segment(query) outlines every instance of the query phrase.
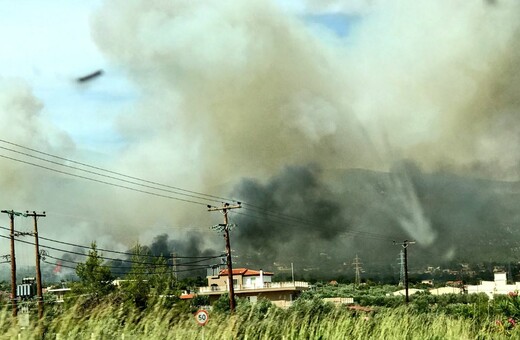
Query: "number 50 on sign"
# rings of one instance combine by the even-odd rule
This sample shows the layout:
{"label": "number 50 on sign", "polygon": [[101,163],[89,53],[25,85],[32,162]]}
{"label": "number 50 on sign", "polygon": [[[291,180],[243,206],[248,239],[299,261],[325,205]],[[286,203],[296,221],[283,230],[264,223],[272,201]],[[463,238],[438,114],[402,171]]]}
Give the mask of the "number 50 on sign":
{"label": "number 50 on sign", "polygon": [[196,320],[199,325],[203,326],[207,323],[209,319],[209,315],[207,311],[202,309],[196,312],[195,317]]}

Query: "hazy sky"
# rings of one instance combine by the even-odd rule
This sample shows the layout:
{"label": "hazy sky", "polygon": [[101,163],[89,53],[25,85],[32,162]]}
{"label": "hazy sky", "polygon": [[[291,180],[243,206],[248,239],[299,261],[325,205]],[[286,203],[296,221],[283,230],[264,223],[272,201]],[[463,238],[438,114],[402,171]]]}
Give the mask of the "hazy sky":
{"label": "hazy sky", "polygon": [[[116,67],[109,66],[91,38],[89,21],[94,10],[99,7],[101,1],[51,1],[44,3],[37,1],[0,1],[0,10],[2,21],[2,28],[0,35],[3,47],[0,56],[0,76],[20,78],[27,82],[44,105],[42,115],[70,134],[78,146],[94,150],[111,150],[119,140],[112,126],[112,120],[126,103],[131,102],[136,96],[129,83]],[[74,80],[99,69],[107,71],[103,78],[89,84],[79,85]]]}
{"label": "hazy sky", "polygon": [[[62,1],[54,0],[46,2],[27,0],[18,1],[0,0],[0,15],[2,19],[0,38],[3,47],[0,56],[0,78],[21,78],[30,85],[36,97],[40,99],[44,105],[42,115],[67,132],[74,139],[79,149],[84,148],[97,153],[115,151],[124,142],[113,127],[113,119],[122,113],[128,105],[132,105],[139,94],[127,77],[124,70],[120,69],[117,64],[110,63],[96,45],[91,34],[91,22],[93,14],[99,9],[103,1]],[[296,0],[278,1],[280,8],[301,18],[311,27],[316,26],[324,28],[341,36],[345,36],[351,24],[350,9],[346,14],[342,8],[311,9],[304,1]],[[76,84],[75,79],[100,69],[104,69],[104,76],[87,84]]]}
{"label": "hazy sky", "polygon": [[[520,5],[516,0],[487,1],[447,0],[416,1],[348,0],[204,1],[200,0],[0,1],[0,118],[4,122],[0,138],[53,154],[181,188],[228,197],[245,177],[266,183],[279,177],[287,167],[315,165],[323,170],[324,193],[337,189],[327,175],[353,167],[388,172],[399,160],[409,159],[426,173],[448,171],[458,175],[513,181],[520,177],[518,98],[520,55],[518,41]],[[149,196],[38,169],[3,158],[0,163],[1,208],[48,210],[52,236],[100,241],[123,250],[138,239],[147,243],[159,233],[175,227],[199,227],[221,222],[204,211],[205,204],[195,206],[175,200]],[[385,210],[410,237],[431,245],[437,235],[407,173],[396,176],[388,193],[394,206]],[[102,68],[105,74],[81,85],[75,79]],[[3,149],[0,155],[22,156]],[[211,242],[219,237],[210,235],[205,240]],[[339,216],[346,211],[338,207]]]}
{"label": "hazy sky", "polygon": [[[133,142],[135,135],[121,133],[121,118],[131,114],[146,91],[131,79],[132,70],[107,57],[93,37],[93,19],[102,9],[103,1],[18,1],[0,0],[1,29],[0,78],[6,91],[1,112],[21,125],[10,135],[2,134],[6,140],[83,162],[153,179],[156,175],[135,172],[121,163],[121,158],[132,157],[132,152],[122,151],[128,142]],[[2,200],[3,208],[19,210],[30,209],[47,210],[49,217],[41,222],[42,234],[73,240],[79,235],[86,236],[81,244],[94,240],[124,249],[136,241],[149,242],[156,234],[170,231],[171,225],[165,217],[144,218],[135,222],[132,217],[124,217],[126,207],[114,212],[110,206],[100,209],[98,205],[83,202],[91,202],[98,189],[96,184],[62,176],[49,175],[46,171],[6,161],[5,166],[10,171],[28,173],[30,180],[22,174],[3,177],[4,192],[15,192],[14,196],[5,194]],[[334,10],[311,9],[305,1],[279,1],[277,5],[286,15],[295,17],[318,35],[345,37],[351,25],[350,15]],[[76,79],[102,68],[104,75],[84,84],[79,84]],[[34,120],[34,128],[41,131],[33,135],[23,127],[23,120]],[[196,217],[190,222],[182,222],[183,230],[190,230],[186,224],[194,226],[195,230],[204,224]],[[166,175],[165,182],[188,189],[197,189],[190,186],[191,180],[172,183]],[[27,198],[32,186],[27,182],[36,182],[37,191],[44,197]],[[153,231],[146,236],[139,223],[153,224]],[[23,219],[18,222],[20,229],[31,229],[31,222]],[[31,104],[10,105],[12,97]],[[136,195],[132,204],[142,205],[143,195]],[[112,194],[121,197],[126,195],[124,189],[116,189]],[[127,234],[120,244],[112,238],[120,234]],[[125,228],[142,231],[137,233],[125,233]],[[25,245],[20,245],[20,251],[30,254]],[[5,240],[0,240],[0,247],[8,246]],[[159,177],[162,177],[162,165],[158,165]],[[208,221],[207,213],[201,212],[204,221]],[[102,212],[96,216],[89,215],[94,211]],[[7,226],[8,220],[6,215],[2,225]],[[175,166],[168,160],[167,168]],[[179,227],[182,223],[174,223],[173,227]],[[101,230],[109,233],[100,235]]]}

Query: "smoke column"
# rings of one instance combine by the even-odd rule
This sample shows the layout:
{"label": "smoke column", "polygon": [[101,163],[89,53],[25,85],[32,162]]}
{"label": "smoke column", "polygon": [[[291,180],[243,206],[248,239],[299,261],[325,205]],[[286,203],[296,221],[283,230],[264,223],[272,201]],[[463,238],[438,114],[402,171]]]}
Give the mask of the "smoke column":
{"label": "smoke column", "polygon": [[[241,219],[240,241],[259,239],[265,249],[276,248],[277,238],[293,238],[288,249],[305,251],[304,244],[313,244],[345,257],[355,241],[342,241],[333,236],[353,229],[408,237],[428,248],[445,239],[447,230],[460,230],[474,215],[476,206],[490,208],[485,203],[508,194],[506,188],[481,187],[478,178],[518,181],[520,156],[515,149],[520,135],[516,89],[520,86],[519,3],[513,0],[493,1],[357,1],[349,4],[339,1],[302,1],[303,15],[283,10],[277,2],[208,1],[107,0],[92,19],[92,36],[113,67],[123,70],[136,86],[140,98],[133,109],[121,113],[117,127],[127,146],[108,163],[120,171],[203,192],[225,194],[271,207],[307,220],[324,222],[297,235],[257,220]],[[127,245],[137,235],[150,243],[166,226],[199,226],[219,223],[196,207],[122,194],[116,189],[78,191],[74,184],[70,186],[78,201],[95,210],[106,225],[86,224],[80,234],[96,236],[99,231],[110,230],[108,238]],[[357,19],[345,38],[323,28],[314,30],[307,17],[343,10],[346,20]],[[512,217],[510,207],[494,207],[489,221],[478,226],[485,229]],[[473,200],[460,200],[460,192],[445,189],[447,183],[457,188],[459,179]],[[220,238],[207,236],[198,249],[218,248]],[[453,243],[441,249],[453,255]]]}

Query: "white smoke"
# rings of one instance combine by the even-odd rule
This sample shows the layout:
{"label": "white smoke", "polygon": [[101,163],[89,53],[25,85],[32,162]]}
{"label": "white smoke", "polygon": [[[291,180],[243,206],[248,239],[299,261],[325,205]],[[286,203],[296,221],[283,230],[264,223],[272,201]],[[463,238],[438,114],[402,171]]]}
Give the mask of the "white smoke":
{"label": "white smoke", "polygon": [[[92,34],[99,47],[112,64],[125,71],[139,92],[139,101],[131,111],[121,112],[117,127],[128,145],[110,161],[109,167],[137,176],[204,192],[223,194],[242,177],[269,178],[288,165],[317,164],[325,170],[360,168],[387,170],[399,158],[408,158],[418,163],[426,172],[445,168],[463,174],[502,179],[518,179],[520,156],[514,148],[519,137],[517,88],[520,84],[520,47],[516,38],[520,28],[520,3],[511,0],[495,1],[493,5],[485,1],[304,1],[300,13],[324,14],[338,12],[356,15],[356,23],[345,39],[311,29],[306,17],[292,14],[274,2],[159,0],[108,0],[92,19]],[[122,193],[120,189],[93,186],[86,189],[57,175],[45,182],[30,169],[9,161],[1,161],[3,172],[1,182],[9,197],[4,203],[25,205],[34,202],[30,209],[68,207],[72,216],[83,210],[94,212],[107,223],[76,223],[80,235],[94,239],[107,230],[122,242],[135,240],[135,236],[173,224],[212,225],[200,207],[192,208],[167,200],[143,199],[143,195]],[[71,138],[40,117],[42,105],[24,84],[1,81],[0,114],[5,125],[4,139],[63,155],[75,155]],[[389,190],[401,206],[395,217],[407,233],[426,243],[432,242],[436,235],[422,208],[410,181],[400,177]],[[31,189],[18,190],[20,183],[34,183]]]}
{"label": "white smoke", "polygon": [[[396,160],[393,155],[411,159],[430,171],[445,168],[465,174],[471,168],[473,175],[518,179],[519,154],[510,152],[510,136],[518,136],[518,102],[514,90],[520,84],[517,72],[520,59],[516,35],[519,29],[519,2],[499,1],[495,6],[483,1],[402,1],[306,2],[307,9],[319,13],[338,11],[359,15],[359,21],[347,39],[321,37],[301,18],[290,15],[273,2],[207,1],[132,1],[112,0],[105,3],[93,21],[93,36],[111,62],[123,68],[138,87],[143,99],[132,112],[120,118],[120,131],[130,143],[120,159],[120,166],[142,177],[150,177],[203,191],[215,191],[236,181],[237,177],[269,177],[288,164],[318,163],[323,169],[369,168],[385,171]],[[401,182],[394,192],[402,194],[406,218],[403,228],[431,243],[435,236],[410,188]],[[176,217],[193,218],[191,212],[171,212]]]}

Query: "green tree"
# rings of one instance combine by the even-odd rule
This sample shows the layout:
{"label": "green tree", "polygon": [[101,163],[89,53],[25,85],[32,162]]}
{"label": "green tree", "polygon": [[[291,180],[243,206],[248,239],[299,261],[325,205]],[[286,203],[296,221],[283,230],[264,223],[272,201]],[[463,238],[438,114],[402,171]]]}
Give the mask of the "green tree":
{"label": "green tree", "polygon": [[76,269],[76,273],[80,280],[79,289],[88,294],[95,297],[103,296],[108,294],[114,290],[114,285],[112,284],[113,278],[109,267],[104,265],[103,264],[103,260],[97,250],[96,242],[91,243],[91,249],[85,262],[77,265]]}
{"label": "green tree", "polygon": [[212,304],[213,310],[214,311],[218,313],[225,313],[230,311],[229,297],[228,293],[224,293]]}
{"label": "green tree", "polygon": [[172,278],[172,273],[169,268],[167,261],[164,257],[160,256],[153,259],[153,268],[150,274],[150,284],[153,291],[155,295],[166,295],[175,294],[171,284]]}
{"label": "green tree", "polygon": [[121,283],[121,292],[125,298],[125,300],[132,303],[138,308],[143,309],[147,306],[148,299],[151,289],[151,284],[149,278],[152,273],[153,268],[150,264],[149,250],[138,243],[133,249],[132,264],[131,270],[127,275],[125,280]]}

